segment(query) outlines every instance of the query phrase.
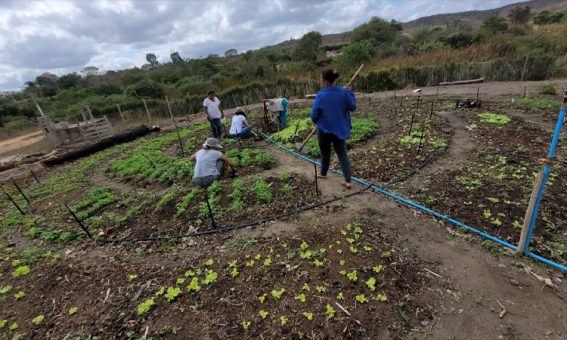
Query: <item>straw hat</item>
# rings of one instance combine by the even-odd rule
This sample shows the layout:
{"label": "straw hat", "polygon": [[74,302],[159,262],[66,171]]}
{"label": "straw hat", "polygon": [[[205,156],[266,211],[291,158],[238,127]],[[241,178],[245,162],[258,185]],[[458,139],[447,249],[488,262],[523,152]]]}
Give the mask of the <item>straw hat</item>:
{"label": "straw hat", "polygon": [[203,145],[204,148],[208,146],[208,147],[220,149],[224,148],[222,146],[216,138],[207,138],[207,139]]}
{"label": "straw hat", "polygon": [[244,109],[242,107],[238,107],[235,109],[235,113],[242,112],[244,112]]}

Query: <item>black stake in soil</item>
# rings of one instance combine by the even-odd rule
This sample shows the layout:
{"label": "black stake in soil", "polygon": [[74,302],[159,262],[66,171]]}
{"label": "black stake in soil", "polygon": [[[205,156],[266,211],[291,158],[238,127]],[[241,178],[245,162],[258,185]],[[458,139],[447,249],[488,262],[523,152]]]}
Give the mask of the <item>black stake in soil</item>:
{"label": "black stake in soil", "polygon": [[430,112],[429,119],[428,121],[430,122],[432,118],[433,112],[434,101],[431,102]]}
{"label": "black stake in soil", "polygon": [[213,228],[217,229],[216,223],[214,219],[213,213],[209,202],[208,193],[207,189],[205,189],[205,196],[208,209],[210,218],[212,222],[213,226]]}
{"label": "black stake in soil", "polygon": [[31,169],[30,170],[30,171],[32,175],[38,184],[40,183],[40,182],[34,171]]}
{"label": "black stake in soil", "polygon": [[11,203],[15,206],[18,211],[23,215],[25,215],[25,213],[19,206],[12,197],[8,193],[3,190],[3,192]]}
{"label": "black stake in soil", "polygon": [[480,86],[477,86],[476,100],[478,101],[479,97],[479,92]]}
{"label": "black stake in soil", "polygon": [[524,86],[523,98],[527,97],[526,96],[526,86]]}
{"label": "black stake in soil", "polygon": [[70,208],[65,203],[63,204],[83,231],[85,232],[89,239],[91,239],[93,238],[91,234],[87,228],[86,228],[82,222]]}
{"label": "black stake in soil", "polygon": [[410,125],[410,126],[409,134],[407,135],[411,136],[414,122],[415,118],[415,110],[412,114]]}
{"label": "black stake in soil", "polygon": [[18,191],[21,195],[26,201],[28,205],[29,207],[31,203],[27,196],[25,195],[19,186],[15,181],[16,180],[12,179],[12,182]]}
{"label": "black stake in soil", "polygon": [[316,195],[319,196],[318,183],[317,171],[317,167],[314,163],[314,169],[315,183]]}

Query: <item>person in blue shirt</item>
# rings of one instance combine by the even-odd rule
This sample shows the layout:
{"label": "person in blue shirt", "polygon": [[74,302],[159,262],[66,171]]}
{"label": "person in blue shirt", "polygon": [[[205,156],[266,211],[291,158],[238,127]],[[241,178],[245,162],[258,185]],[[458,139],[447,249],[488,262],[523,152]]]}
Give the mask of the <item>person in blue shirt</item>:
{"label": "person in blue shirt", "polygon": [[344,178],[343,186],[349,190],[351,187],[351,167],[346,150],[346,140],[350,137],[351,125],[350,111],[356,110],[356,100],[353,92],[347,87],[333,86],[335,80],[339,78],[339,73],[334,69],[329,69],[322,72],[320,79],[320,84],[322,88],[316,95],[310,115],[312,120],[318,129],[317,133],[321,156],[321,168],[319,177],[326,178],[330,163],[331,151],[331,145],[333,146],[340,162]]}

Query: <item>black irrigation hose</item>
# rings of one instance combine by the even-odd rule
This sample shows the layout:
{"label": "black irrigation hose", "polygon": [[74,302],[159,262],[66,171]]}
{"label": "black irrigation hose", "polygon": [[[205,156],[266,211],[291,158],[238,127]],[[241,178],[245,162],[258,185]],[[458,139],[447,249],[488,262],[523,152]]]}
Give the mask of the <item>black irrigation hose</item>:
{"label": "black irrigation hose", "polygon": [[240,229],[254,226],[266,223],[273,220],[278,220],[288,216],[312,209],[337,201],[359,194],[371,188],[371,186],[367,186],[367,187],[352,193],[309,205],[298,208],[288,212],[239,225],[204,231],[185,234],[181,234],[166,236],[160,236],[140,238],[126,238],[113,240],[109,239],[100,239],[96,241],[104,244],[115,243],[140,242],[149,241],[157,241],[173,239],[179,239],[183,238],[210,235],[231,232]]}
{"label": "black irrigation hose", "polygon": [[385,183],[381,185],[374,185],[381,188],[385,188],[391,185],[398,183],[407,179],[414,175],[416,173],[427,165],[433,159],[434,155],[434,153],[432,153],[417,167],[411,171],[404,175],[400,176],[401,177],[391,179]]}

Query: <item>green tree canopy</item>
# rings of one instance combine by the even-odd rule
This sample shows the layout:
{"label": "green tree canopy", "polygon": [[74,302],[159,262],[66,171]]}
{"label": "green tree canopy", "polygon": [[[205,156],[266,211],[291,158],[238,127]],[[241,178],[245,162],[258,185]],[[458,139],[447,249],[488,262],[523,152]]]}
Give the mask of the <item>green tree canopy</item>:
{"label": "green tree canopy", "polygon": [[508,27],[508,25],[505,20],[504,18],[497,16],[491,16],[484,20],[481,27],[483,31],[489,34],[493,34],[500,33],[507,31]]}
{"label": "green tree canopy", "polygon": [[312,62],[316,61],[318,50],[322,43],[322,36],[319,32],[315,31],[311,31],[306,34],[300,39],[299,44],[295,51],[295,57],[299,60]]}
{"label": "green tree canopy", "polygon": [[368,22],[354,29],[352,33],[352,42],[358,42],[367,40],[376,46],[381,44],[395,41],[402,29],[402,25],[398,22],[393,20],[389,22],[383,19],[375,17]]}
{"label": "green tree canopy", "polygon": [[516,7],[512,9],[508,15],[508,17],[513,24],[522,25],[523,25],[527,24],[531,16],[531,11],[529,6],[523,6],[519,7]]}

